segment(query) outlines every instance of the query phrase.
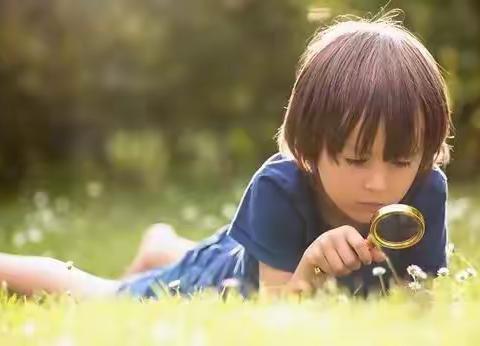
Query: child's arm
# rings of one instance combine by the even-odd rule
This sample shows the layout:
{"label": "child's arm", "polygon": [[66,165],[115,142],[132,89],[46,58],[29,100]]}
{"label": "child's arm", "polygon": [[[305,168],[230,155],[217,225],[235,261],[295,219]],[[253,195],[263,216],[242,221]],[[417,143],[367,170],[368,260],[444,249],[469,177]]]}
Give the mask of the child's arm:
{"label": "child's arm", "polygon": [[71,265],[55,259],[46,257],[28,256],[13,255],[0,253],[0,282],[6,282],[9,289],[21,294],[30,295],[36,292],[44,291],[50,293],[64,293],[68,291],[75,297],[79,298],[112,295],[115,293],[119,285],[118,281],[101,278],[87,273],[75,268]]}
{"label": "child's arm", "polygon": [[[326,232],[319,236],[307,249],[301,259],[294,273],[283,272],[270,267],[263,263],[259,265],[260,281],[264,289],[268,292],[277,295],[280,293],[295,293],[310,294],[317,288],[321,287],[328,276],[342,276],[350,274],[353,271],[359,269],[362,264],[370,264],[372,261],[377,262],[381,262],[385,260],[385,256],[381,251],[376,248],[369,248],[366,241],[355,228],[348,226],[342,226]],[[322,271],[318,274],[315,274],[315,266]]]}

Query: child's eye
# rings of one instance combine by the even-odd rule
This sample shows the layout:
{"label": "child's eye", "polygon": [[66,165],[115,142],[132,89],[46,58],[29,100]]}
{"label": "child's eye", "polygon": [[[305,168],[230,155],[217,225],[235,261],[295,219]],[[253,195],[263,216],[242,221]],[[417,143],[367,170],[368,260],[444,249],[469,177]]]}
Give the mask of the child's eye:
{"label": "child's eye", "polygon": [[395,165],[399,167],[406,167],[410,166],[411,162],[409,161],[393,161],[395,162],[391,162]]}
{"label": "child's eye", "polygon": [[360,166],[364,165],[367,161],[367,159],[355,159],[345,158],[346,163],[353,166]]}

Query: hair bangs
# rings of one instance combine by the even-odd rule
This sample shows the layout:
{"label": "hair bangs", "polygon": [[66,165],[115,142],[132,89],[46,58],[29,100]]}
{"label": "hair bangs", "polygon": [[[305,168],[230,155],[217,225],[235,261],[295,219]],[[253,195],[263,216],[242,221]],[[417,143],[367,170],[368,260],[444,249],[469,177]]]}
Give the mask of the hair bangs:
{"label": "hair bangs", "polygon": [[330,156],[334,157],[343,150],[346,140],[353,134],[355,129],[359,127],[355,144],[355,153],[360,156],[366,156],[370,152],[379,128],[385,129],[386,139],[384,151],[384,159],[390,161],[411,156],[422,148],[422,125],[421,103],[416,88],[412,84],[411,73],[402,55],[392,51],[396,48],[389,40],[379,40],[376,36],[365,35],[361,49],[351,51],[343,50],[350,60],[346,64],[344,59],[338,59],[343,62],[338,66],[332,66],[332,71],[344,77],[335,81],[336,85],[328,88],[337,91],[336,95],[328,95],[337,98],[329,102],[333,107],[327,111],[336,114],[337,124],[330,124],[337,130],[327,132],[325,138],[326,147]]}
{"label": "hair bangs", "polygon": [[317,35],[303,56],[278,139],[280,150],[292,155],[306,172],[313,172],[323,148],[334,161],[349,141],[356,155],[364,157],[369,155],[379,130],[385,130],[384,161],[395,161],[409,158],[418,153],[422,154],[421,171],[426,170],[436,161],[439,153],[445,152],[443,163],[448,161],[448,149],[445,142],[450,129],[450,112],[446,92],[446,86],[434,59],[422,44],[410,33],[391,23],[346,22],[338,24]]}

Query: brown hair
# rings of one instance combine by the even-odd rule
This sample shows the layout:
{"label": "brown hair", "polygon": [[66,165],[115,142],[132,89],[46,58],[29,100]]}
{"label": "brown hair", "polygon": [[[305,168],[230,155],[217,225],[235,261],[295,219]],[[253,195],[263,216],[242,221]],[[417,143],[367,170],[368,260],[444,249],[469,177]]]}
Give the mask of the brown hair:
{"label": "brown hair", "polygon": [[419,174],[424,173],[436,165],[446,165],[449,160],[450,146],[445,142],[451,130],[450,110],[445,82],[433,57],[416,37],[391,18],[399,12],[391,11],[382,17],[371,21],[360,19],[339,22],[317,33],[311,41],[301,59],[295,83],[289,101],[283,123],[279,130],[277,141],[281,152],[294,158],[301,169],[308,173],[315,173],[320,153],[324,147],[331,158],[337,160],[337,156],[343,149],[346,140],[356,126],[360,125],[355,151],[362,156],[370,151],[380,123],[385,128],[386,136],[384,159],[390,161],[401,158],[407,158],[418,150],[424,150]]}

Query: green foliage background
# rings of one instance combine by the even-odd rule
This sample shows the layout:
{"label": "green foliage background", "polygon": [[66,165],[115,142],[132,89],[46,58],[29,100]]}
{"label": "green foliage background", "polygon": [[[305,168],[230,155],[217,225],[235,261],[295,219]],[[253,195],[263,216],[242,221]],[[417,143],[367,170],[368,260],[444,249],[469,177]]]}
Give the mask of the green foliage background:
{"label": "green foliage background", "polygon": [[[385,3],[381,1],[243,0],[106,0],[100,1],[44,0],[0,0],[0,187],[17,189],[33,179],[52,179],[66,181],[82,178],[116,182],[160,190],[173,176],[174,180],[231,182],[232,178],[251,173],[259,163],[276,150],[273,137],[280,123],[294,79],[296,63],[308,40],[318,28],[331,22],[340,14],[375,15]],[[454,160],[447,173],[455,179],[470,179],[480,173],[480,4],[476,1],[422,1],[390,1],[386,9],[400,8],[405,11],[405,25],[421,38],[443,67],[451,92],[456,132]]]}

